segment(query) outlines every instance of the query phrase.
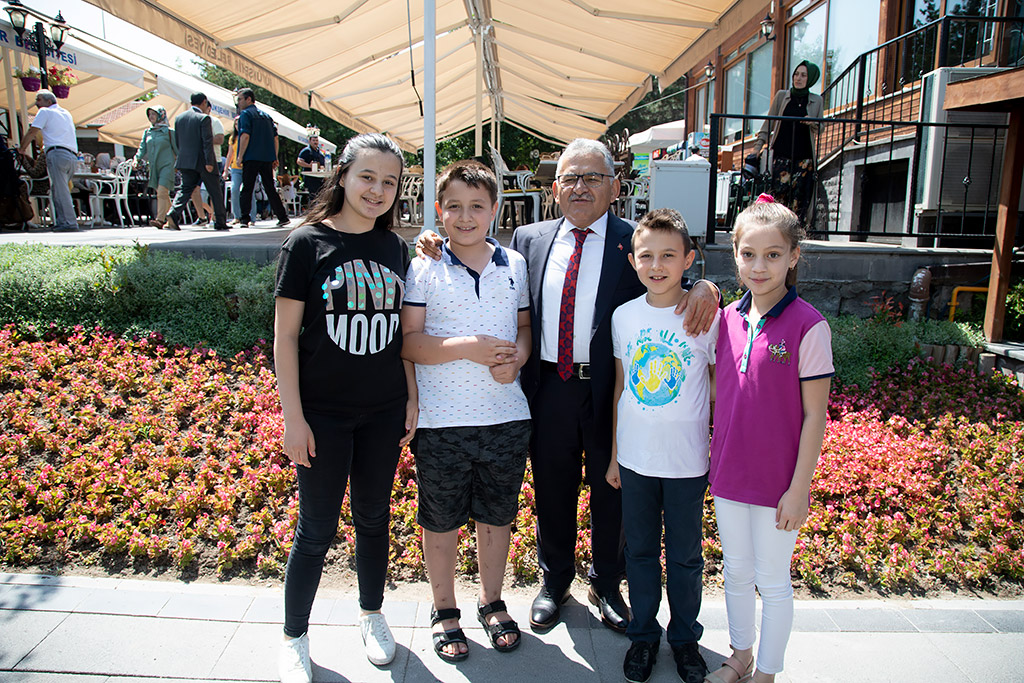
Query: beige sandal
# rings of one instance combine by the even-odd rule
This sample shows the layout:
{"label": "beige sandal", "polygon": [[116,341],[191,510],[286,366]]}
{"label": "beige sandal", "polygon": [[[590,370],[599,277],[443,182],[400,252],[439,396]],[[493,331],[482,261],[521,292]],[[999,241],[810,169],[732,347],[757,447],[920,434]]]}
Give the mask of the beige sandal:
{"label": "beige sandal", "polygon": [[[753,675],[754,663],[754,657],[752,653],[750,660],[744,668],[740,663],[736,655],[736,651],[733,647],[733,654],[724,661],[722,667],[717,671],[708,674],[705,679],[705,683],[745,683],[751,679]],[[725,670],[735,674],[739,677],[734,681],[724,678],[719,674]]]}

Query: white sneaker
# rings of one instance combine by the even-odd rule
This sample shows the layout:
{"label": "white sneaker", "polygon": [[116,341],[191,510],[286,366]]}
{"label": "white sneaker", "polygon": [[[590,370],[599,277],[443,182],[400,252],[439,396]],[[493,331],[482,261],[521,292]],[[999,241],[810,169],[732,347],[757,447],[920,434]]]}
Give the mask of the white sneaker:
{"label": "white sneaker", "polygon": [[371,663],[379,666],[388,664],[394,659],[396,651],[396,644],[390,629],[383,614],[375,612],[360,617],[360,629],[367,657]]}
{"label": "white sneaker", "polygon": [[281,683],[312,683],[308,633],[298,638],[283,640],[280,647],[278,661],[278,670]]}

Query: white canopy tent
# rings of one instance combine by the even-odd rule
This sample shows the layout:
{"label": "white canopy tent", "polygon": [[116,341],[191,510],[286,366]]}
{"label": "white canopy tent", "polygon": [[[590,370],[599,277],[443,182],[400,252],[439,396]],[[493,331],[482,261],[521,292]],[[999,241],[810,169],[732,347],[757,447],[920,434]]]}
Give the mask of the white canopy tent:
{"label": "white canopy tent", "polygon": [[[72,35],[60,51],[59,56],[51,51],[47,61],[48,65],[68,66],[80,81],[72,87],[68,98],[60,100],[59,104],[70,112],[76,124],[82,124],[111,109],[133,100],[157,86],[155,77],[141,69],[106,53]],[[23,122],[27,120],[27,112],[34,104],[34,95],[24,91],[18,80],[11,75],[14,68],[26,69],[38,64],[35,53],[16,40],[16,34],[9,23],[0,21],[0,54],[5,77],[0,80],[0,99],[11,113],[21,112]]]}
{"label": "white canopy tent", "polygon": [[644,131],[631,135],[628,140],[628,145],[633,153],[648,153],[657,149],[668,148],[681,143],[686,137],[686,129],[685,120],[679,120],[654,126]]}
{"label": "white canopy tent", "polygon": [[[233,92],[193,75],[188,74],[117,46],[104,43],[104,50],[121,61],[136,65],[152,76],[157,94],[152,103],[164,106],[172,123],[174,118],[188,107],[192,93],[203,92],[211,103],[212,113],[224,124],[226,132],[230,131],[236,108]],[[144,108],[140,108],[101,127],[99,133],[101,140],[137,146],[145,130],[149,125]],[[274,119],[281,137],[291,139],[304,145],[308,143],[304,125],[297,123],[271,107],[258,103],[261,110],[265,111]],[[321,138],[321,150],[334,154],[337,145]]]}
{"label": "white canopy tent", "polygon": [[[293,0],[287,3],[252,0],[240,14],[237,3],[224,0],[87,0],[101,8],[231,70],[303,107],[309,104],[357,131],[384,130],[410,151],[492,119],[525,128],[559,143],[578,136],[597,136],[632,107],[650,88],[651,76],[664,76],[678,56],[718,20],[734,1],[640,0],[624,11],[619,0],[347,0],[340,5],[314,0]],[[436,74],[436,128],[426,131],[420,107],[430,76]],[[429,20],[436,26],[436,70],[424,69],[424,24]]]}
{"label": "white canopy tent", "polygon": [[[145,106],[162,105],[167,111],[169,120],[172,124],[175,117],[189,107],[191,93],[202,91],[211,103],[212,114],[222,121],[226,132],[230,132],[235,111],[234,96],[232,92],[205,80],[170,68],[161,66],[156,77],[156,96]],[[146,107],[141,107],[99,128],[99,139],[136,147],[150,124],[146,115]],[[305,126],[295,122],[269,106],[258,104],[260,108],[271,116],[277,125],[279,136],[304,144],[308,143]],[[320,137],[321,151],[333,153],[337,150],[336,144]]]}

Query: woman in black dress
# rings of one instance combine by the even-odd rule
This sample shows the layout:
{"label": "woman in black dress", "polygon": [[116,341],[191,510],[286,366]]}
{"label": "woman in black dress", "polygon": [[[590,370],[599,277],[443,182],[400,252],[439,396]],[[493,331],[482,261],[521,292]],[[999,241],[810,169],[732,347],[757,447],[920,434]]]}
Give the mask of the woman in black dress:
{"label": "woman in black dress", "polygon": [[[772,191],[777,202],[784,204],[796,213],[805,227],[810,219],[809,210],[814,198],[816,166],[815,146],[819,123],[811,121],[792,121],[766,120],[758,134],[757,148],[759,153],[767,143],[771,151],[770,166],[772,177]],[[823,97],[808,91],[820,78],[820,68],[805,59],[794,69],[791,89],[778,91],[773,98],[768,116],[821,118],[823,114]]]}

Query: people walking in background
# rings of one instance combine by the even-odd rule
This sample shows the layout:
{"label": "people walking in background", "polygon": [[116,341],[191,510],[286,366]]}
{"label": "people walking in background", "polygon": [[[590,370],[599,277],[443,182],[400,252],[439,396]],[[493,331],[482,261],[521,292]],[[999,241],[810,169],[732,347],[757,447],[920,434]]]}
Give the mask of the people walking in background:
{"label": "people walking in background", "polygon": [[24,156],[35,137],[40,136],[45,155],[47,171],[50,182],[50,198],[55,216],[54,231],[79,231],[77,218],[71,194],[70,185],[77,164],[78,148],[74,122],[70,113],[57,104],[57,99],[51,91],[43,89],[36,93],[35,103],[38,111],[19,148],[19,153]]}
{"label": "people walking in background", "polygon": [[286,569],[284,638],[279,653],[279,674],[284,683],[308,683],[311,679],[308,631],[309,619],[327,551],[335,540],[347,484],[351,480],[351,509],[355,532],[355,554],[359,591],[360,629],[368,659],[377,666],[389,663],[395,655],[395,641],[381,610],[390,549],[389,518],[392,487],[401,449],[415,435],[418,404],[412,364],[403,360],[399,312],[403,304],[409,247],[392,229],[397,222],[397,193],[403,169],[402,152],[392,140],[380,134],[363,134],[350,139],[329,182],[332,190],[321,195],[306,215],[304,224],[290,233],[282,246],[276,285],[274,360],[284,421],[284,452],[296,466],[299,495],[298,522]]}
{"label": "people walking in background", "polygon": [[755,589],[762,599],[762,616],[754,683],[771,683],[782,669],[794,613],[791,560],[799,528],[807,520],[810,486],[823,442],[830,381],[833,370],[830,328],[821,314],[797,295],[795,284],[802,232],[797,215],[765,194],[738,216],[733,231],[733,251],[739,277],[748,292],[724,310],[716,351],[716,396],[709,479],[723,551],[725,596],[732,654],[708,679],[711,683],[734,683],[748,679],[755,663]]}
{"label": "people walking in background", "polygon": [[410,268],[405,305],[401,314],[404,339],[403,357],[415,362],[420,402],[420,425],[414,444],[419,495],[417,519],[423,530],[423,551],[434,599],[431,617],[433,649],[442,660],[454,662],[468,657],[468,642],[460,625],[454,583],[460,529],[472,518],[476,527],[480,590],[475,612],[496,651],[509,653],[520,645],[521,632],[500,596],[510,541],[510,527],[517,514],[531,431],[529,407],[517,378],[531,351],[529,284],[525,259],[487,236],[497,207],[498,187],[493,171],[476,161],[459,161],[445,169],[437,180],[437,207],[448,238],[442,246],[442,260],[416,259]]}
{"label": "people walking in background", "polygon": [[[758,134],[756,146],[759,153],[767,145],[772,152],[768,167],[772,176],[772,190],[777,201],[794,211],[805,228],[813,216],[809,214],[814,200],[816,181],[816,138],[820,125],[815,121],[787,121],[766,119]],[[823,98],[809,90],[820,78],[820,69],[814,64],[804,59],[793,71],[791,89],[778,91],[773,98],[768,115],[777,116],[819,118],[823,117]]]}
{"label": "people walking in background", "polygon": [[[237,154],[238,144],[240,135],[238,127],[239,116],[234,116],[232,131],[228,139],[228,153],[225,160],[225,166],[222,177],[226,181],[230,179],[231,185],[231,203],[233,219],[231,225],[240,225],[242,221],[240,194],[242,185],[242,163]],[[255,223],[257,219],[257,214],[255,202],[253,202],[246,223]]]}
{"label": "people walking in background", "polygon": [[237,91],[238,105],[241,112],[239,118],[239,128],[240,134],[237,155],[242,159],[243,175],[240,206],[242,218],[241,226],[245,227],[251,209],[256,178],[259,177],[270,202],[271,207],[278,220],[278,227],[286,227],[289,222],[287,212],[274,184],[274,171],[278,164],[279,141],[275,125],[271,117],[256,107],[255,93],[249,88],[243,88]]}
{"label": "people walking in background", "polygon": [[703,683],[708,668],[697,647],[704,630],[698,619],[702,594],[702,536],[703,504],[708,482],[709,421],[719,317],[708,332],[693,336],[683,333],[681,319],[675,311],[683,296],[682,279],[695,257],[684,220],[675,209],[655,209],[645,215],[633,233],[629,261],[648,293],[617,308],[612,317],[613,352],[616,357],[613,424],[614,437],[607,481],[622,492],[626,569],[632,612],[626,633],[631,642],[623,663],[624,678],[632,683],[643,683],[651,677],[663,631],[657,620],[662,590],[662,538],[664,542],[666,585],[670,611],[668,639],[682,683]]}
{"label": "people walking in background", "polygon": [[211,107],[205,94],[199,92],[191,94],[191,108],[176,117],[174,131],[178,152],[176,166],[181,174],[182,182],[171,208],[167,215],[164,227],[178,231],[183,209],[191,198],[193,190],[202,182],[208,190],[213,206],[215,230],[227,230],[226,215],[219,173],[216,172],[216,160],[213,144],[212,122],[209,113]]}
{"label": "people walking in background", "polygon": [[155,105],[145,110],[151,125],[144,134],[134,160],[136,164],[141,160],[147,160],[149,168],[149,187],[155,190],[157,195],[157,214],[149,224],[154,227],[162,228],[171,205],[170,195],[175,183],[175,167],[177,155],[177,145],[175,137],[170,129],[165,108],[159,105]]}

